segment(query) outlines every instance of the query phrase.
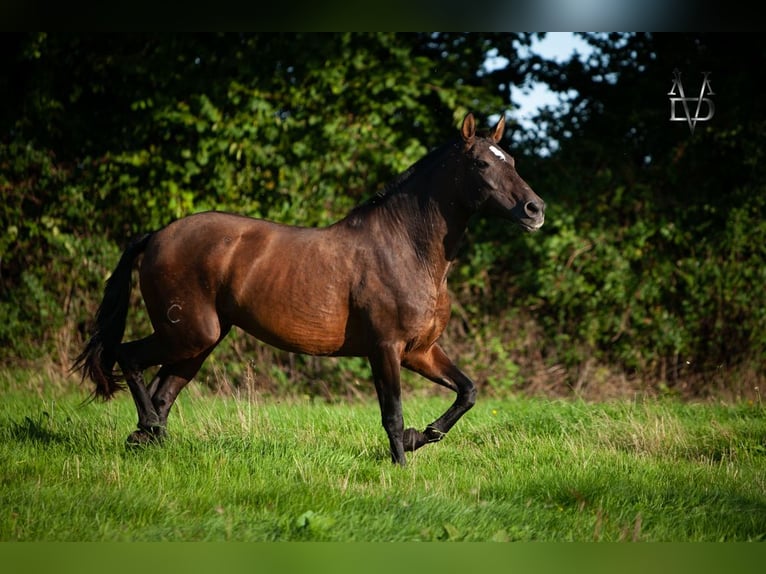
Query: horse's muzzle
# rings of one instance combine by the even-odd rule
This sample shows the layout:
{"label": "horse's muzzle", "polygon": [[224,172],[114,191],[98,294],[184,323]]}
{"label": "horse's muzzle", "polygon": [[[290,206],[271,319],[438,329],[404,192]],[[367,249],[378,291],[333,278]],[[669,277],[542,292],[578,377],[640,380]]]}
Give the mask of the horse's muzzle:
{"label": "horse's muzzle", "polygon": [[543,225],[545,217],[545,202],[540,199],[536,200],[531,200],[525,203],[523,207],[524,216],[519,219],[519,223],[526,231],[536,231]]}

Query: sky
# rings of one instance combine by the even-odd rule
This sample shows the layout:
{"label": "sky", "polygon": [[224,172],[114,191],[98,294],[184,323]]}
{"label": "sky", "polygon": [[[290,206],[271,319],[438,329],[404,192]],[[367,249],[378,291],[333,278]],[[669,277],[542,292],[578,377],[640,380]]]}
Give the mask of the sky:
{"label": "sky", "polygon": [[[522,129],[514,132],[513,139],[517,136],[521,137],[521,132],[537,131],[542,136],[541,130],[544,126],[537,125],[532,120],[539,108],[548,105],[552,106],[567,105],[560,102],[560,96],[550,91],[545,83],[535,83],[530,87],[524,88],[511,86],[511,97],[516,107],[509,109],[509,115]],[[571,32],[548,32],[542,40],[533,40],[531,47],[516,46],[522,56],[532,53],[539,55],[547,59],[561,62],[569,60],[573,53],[577,52],[581,58],[586,58],[593,52],[593,48],[580,38]],[[558,142],[548,137],[546,142],[537,149],[537,153],[544,156],[549,154],[558,147]],[[488,70],[505,67],[509,63],[505,58],[491,57],[484,63]],[[576,96],[576,91],[566,95],[570,97]],[[497,118],[493,117],[489,120],[495,122]]]}
{"label": "sky", "polygon": [[[548,59],[554,59],[558,61],[567,61],[575,50],[579,53],[581,57],[589,55],[593,50],[587,43],[570,32],[549,32],[542,41],[534,41],[529,51],[533,52]],[[523,126],[529,126],[531,118],[541,106],[558,104],[558,100],[556,95],[543,84],[535,84],[531,90],[523,90],[519,88],[511,87],[511,98],[517,103],[518,107],[511,110],[511,115]]]}

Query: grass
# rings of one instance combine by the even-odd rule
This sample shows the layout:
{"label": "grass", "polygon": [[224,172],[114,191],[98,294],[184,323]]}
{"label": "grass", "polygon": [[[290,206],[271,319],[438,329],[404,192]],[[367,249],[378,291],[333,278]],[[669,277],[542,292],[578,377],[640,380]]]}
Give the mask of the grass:
{"label": "grass", "polygon": [[[135,424],[135,411],[127,393],[110,402],[81,405],[85,392],[38,378],[3,373],[0,382],[3,398],[0,408],[0,541],[464,541],[749,541],[766,539],[766,411],[760,403],[696,404],[654,399],[597,403],[512,396],[503,399],[483,397],[444,441],[411,454],[406,469],[391,466],[375,400],[331,404],[298,399],[284,401],[213,396],[191,388],[182,394],[170,419],[170,439],[162,446],[128,451],[123,442]],[[452,397],[446,393],[438,397],[404,396],[405,421],[421,428],[444,410]]]}

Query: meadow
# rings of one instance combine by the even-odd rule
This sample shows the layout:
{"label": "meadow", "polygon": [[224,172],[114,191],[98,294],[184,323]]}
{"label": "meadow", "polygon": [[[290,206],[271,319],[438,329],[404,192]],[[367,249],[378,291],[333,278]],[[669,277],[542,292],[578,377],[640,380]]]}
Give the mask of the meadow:
{"label": "meadow", "polygon": [[[766,535],[766,411],[760,400],[727,404],[638,397],[596,403],[510,394],[501,398],[480,396],[477,404],[440,444],[429,445],[410,455],[406,469],[391,465],[375,398],[331,402],[303,397],[276,399],[253,393],[221,395],[191,385],[180,397],[170,419],[169,438],[164,445],[128,450],[124,440],[135,424],[135,411],[127,392],[108,403],[86,403],[87,389],[29,373],[0,372],[0,469],[0,541],[355,541],[359,542],[456,541],[764,541]],[[444,410],[452,396],[446,393],[404,395],[405,422],[421,428]]]}

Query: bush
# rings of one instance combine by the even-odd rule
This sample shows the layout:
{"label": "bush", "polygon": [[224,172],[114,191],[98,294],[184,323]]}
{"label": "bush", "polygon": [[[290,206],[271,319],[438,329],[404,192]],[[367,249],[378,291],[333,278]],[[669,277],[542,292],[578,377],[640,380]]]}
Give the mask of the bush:
{"label": "bush", "polygon": [[[216,208],[300,225],[324,225],[335,221],[434,146],[452,136],[468,105],[484,119],[507,105],[507,88],[517,77],[513,66],[490,73],[483,67],[488,51],[515,58],[506,35],[340,35],[66,36],[35,34],[4,38],[8,63],[0,85],[23,87],[0,111],[0,298],[0,362],[51,360],[65,369],[84,343],[108,276],[130,238],[193,212]],[[542,114],[561,146],[550,157],[538,157],[533,135],[520,139],[519,171],[548,203],[547,223],[538,234],[522,234],[504,222],[478,219],[472,223],[451,275],[455,315],[445,335],[445,348],[487,391],[506,392],[522,388],[566,392],[613,380],[637,382],[644,389],[703,394],[722,388],[742,392],[756,385],[766,366],[766,238],[762,111],[747,99],[720,106],[719,128],[698,128],[694,140],[657,129],[658,109],[637,106],[642,94],[661,94],[667,71],[656,68],[676,58],[678,45],[693,60],[702,46],[726,62],[728,53],[760,53],[755,45],[745,52],[719,38],[640,36],[598,40],[612,55],[588,65],[615,67],[618,84],[594,82],[598,71],[579,64],[535,63],[555,83],[579,82],[580,97],[565,115]],[[246,384],[277,394],[290,388],[316,396],[354,393],[369,377],[364,360],[325,360],[287,355],[232,333],[199,374],[212,388]],[[136,288],[125,336],[145,336],[150,328]],[[751,73],[732,73],[726,92],[746,93]]]}

